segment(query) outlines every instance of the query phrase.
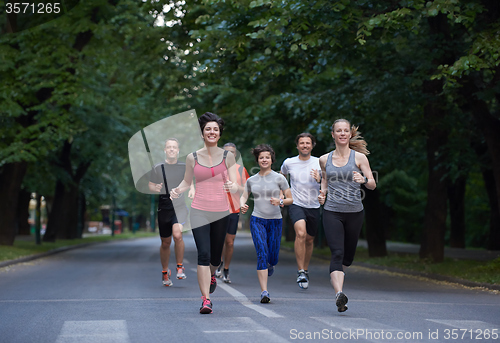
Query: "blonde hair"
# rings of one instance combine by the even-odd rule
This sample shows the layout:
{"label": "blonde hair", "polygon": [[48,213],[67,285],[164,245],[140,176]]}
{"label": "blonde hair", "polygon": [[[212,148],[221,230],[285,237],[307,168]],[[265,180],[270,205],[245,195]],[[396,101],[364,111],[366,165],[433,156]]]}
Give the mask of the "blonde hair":
{"label": "blonde hair", "polygon": [[349,148],[365,155],[369,155],[370,153],[366,147],[367,147],[367,143],[366,142],[361,135],[361,134],[358,130],[358,126],[351,125],[349,121],[345,119],[336,119],[332,126],[332,133],[334,130],[335,124],[339,122],[345,122],[350,126],[350,130],[351,136],[349,143]]}

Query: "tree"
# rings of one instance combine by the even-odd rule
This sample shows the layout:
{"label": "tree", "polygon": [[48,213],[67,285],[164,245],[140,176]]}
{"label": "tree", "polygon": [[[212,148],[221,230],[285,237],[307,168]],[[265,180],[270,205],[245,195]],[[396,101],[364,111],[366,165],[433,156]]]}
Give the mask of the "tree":
{"label": "tree", "polygon": [[[427,42],[431,48],[422,63],[429,66],[424,86],[424,93],[429,95],[424,110],[429,127],[429,133],[427,143],[427,152],[429,167],[428,199],[422,244],[420,253],[422,257],[430,257],[437,262],[443,260],[446,213],[446,201],[445,197],[448,179],[449,161],[444,150],[451,127],[457,124],[443,118],[443,114],[453,112],[453,107],[458,105],[461,110],[472,114],[478,126],[483,132],[493,157],[497,149],[498,140],[493,143],[493,135],[499,136],[498,121],[490,113],[497,106],[491,101],[481,101],[480,98],[493,99],[495,92],[495,85],[490,82],[494,77],[499,62],[498,55],[499,42],[495,38],[494,32],[498,32],[498,7],[490,1],[470,1],[466,3],[455,1],[444,1],[437,0],[428,2],[421,1],[405,2],[386,9],[365,20],[360,30],[359,40],[365,43],[365,34],[369,35],[378,30],[383,30],[385,40],[392,34],[393,40],[402,35],[411,35],[415,38],[406,42],[413,51],[411,44]],[[479,75],[484,82],[481,89],[471,88],[470,75]],[[429,23],[426,31],[424,23]]]}
{"label": "tree", "polygon": [[92,0],[81,4],[65,16],[28,31],[1,37],[0,46],[2,59],[1,76],[5,81],[0,87],[0,105],[3,111],[1,132],[5,138],[0,145],[0,187],[5,203],[1,206],[0,244],[12,244],[15,236],[15,209],[9,207],[11,202],[15,204],[28,163],[34,163],[54,153],[58,158],[51,159],[57,167],[55,171],[59,177],[53,202],[47,240],[55,239],[57,231],[69,229],[69,233],[59,233],[65,237],[75,237],[75,220],[77,216],[79,186],[91,166],[103,168],[105,156],[125,156],[125,142],[133,132],[148,124],[151,112],[165,115],[164,99],[173,96],[169,82],[180,74],[165,61],[164,45],[160,41],[165,29],[154,26],[154,19],[149,12],[164,4],[154,2],[148,3],[125,0],[119,1]]}

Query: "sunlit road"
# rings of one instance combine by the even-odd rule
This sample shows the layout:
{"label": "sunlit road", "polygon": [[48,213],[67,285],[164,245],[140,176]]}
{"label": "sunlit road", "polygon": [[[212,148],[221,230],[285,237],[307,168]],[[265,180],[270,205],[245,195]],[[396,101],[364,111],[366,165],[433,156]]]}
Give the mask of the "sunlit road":
{"label": "sunlit road", "polygon": [[160,238],[142,239],[98,244],[69,251],[31,262],[0,269],[0,342],[12,343],[113,342],[276,342],[315,340],[319,341],[400,342],[500,342],[500,294],[372,271],[354,266],[347,272],[345,290],[349,298],[348,311],[341,314],[336,311],[333,291],[329,283],[327,261],[313,260],[310,269],[311,283],[308,290],[301,290],[295,282],[296,268],[294,255],[282,251],[279,264],[269,282],[270,304],[260,304],[260,290],[255,272],[256,260],[253,244],[248,233],[238,233],[235,246],[235,254],[230,272],[233,283],[228,285],[221,282],[212,297],[214,313],[210,315],[198,314],[201,301],[196,276],[196,252],[192,236],[185,234],[187,280],[174,280],[174,286],[169,288],[162,286],[158,247]]}

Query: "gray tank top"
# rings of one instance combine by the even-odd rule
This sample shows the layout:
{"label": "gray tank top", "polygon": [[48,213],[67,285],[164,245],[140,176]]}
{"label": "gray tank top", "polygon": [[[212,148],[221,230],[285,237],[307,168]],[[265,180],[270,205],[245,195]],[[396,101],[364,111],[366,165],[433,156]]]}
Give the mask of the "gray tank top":
{"label": "gray tank top", "polygon": [[332,157],[333,151],[328,154],[326,165],[326,173],[328,188],[327,198],[324,207],[324,209],[329,211],[353,213],[362,211],[363,207],[361,193],[361,185],[353,181],[353,171],[361,172],[355,162],[355,151],[351,149],[348,161],[346,165],[341,167],[337,167],[332,164]]}

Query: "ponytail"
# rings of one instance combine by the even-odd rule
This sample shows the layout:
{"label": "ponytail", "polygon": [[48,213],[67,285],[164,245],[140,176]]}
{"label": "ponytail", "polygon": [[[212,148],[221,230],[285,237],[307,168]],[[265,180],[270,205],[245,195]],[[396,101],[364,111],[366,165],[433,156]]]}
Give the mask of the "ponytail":
{"label": "ponytail", "polygon": [[369,155],[370,153],[367,148],[367,144],[365,140],[363,138],[358,130],[359,127],[352,125],[351,128],[351,134],[352,136],[349,142],[349,148],[365,155]]}
{"label": "ponytail", "polygon": [[370,153],[366,147],[367,147],[367,143],[366,142],[363,138],[358,130],[358,126],[351,125],[349,121],[345,119],[336,119],[332,126],[332,133],[333,131],[336,123],[339,122],[345,122],[349,124],[351,126],[350,130],[351,134],[351,137],[349,143],[349,148],[365,155],[369,155]]}

